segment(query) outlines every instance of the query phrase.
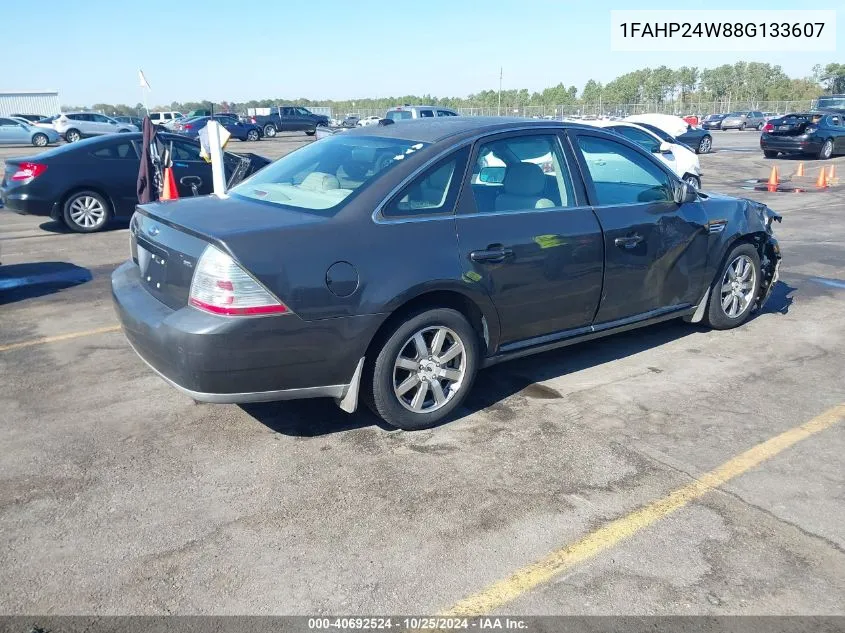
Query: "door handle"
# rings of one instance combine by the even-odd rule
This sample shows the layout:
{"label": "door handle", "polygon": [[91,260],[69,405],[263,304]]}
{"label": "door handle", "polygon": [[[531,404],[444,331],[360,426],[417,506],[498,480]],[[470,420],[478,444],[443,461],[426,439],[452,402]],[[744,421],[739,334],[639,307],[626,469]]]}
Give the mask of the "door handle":
{"label": "door handle", "polygon": [[470,253],[470,259],[475,262],[492,263],[502,263],[507,257],[511,257],[513,253],[512,249],[503,247],[502,245],[489,245],[487,249],[474,251]]}
{"label": "door handle", "polygon": [[643,236],[636,234],[633,235],[614,239],[614,242],[616,246],[624,248],[633,248],[644,240]]}

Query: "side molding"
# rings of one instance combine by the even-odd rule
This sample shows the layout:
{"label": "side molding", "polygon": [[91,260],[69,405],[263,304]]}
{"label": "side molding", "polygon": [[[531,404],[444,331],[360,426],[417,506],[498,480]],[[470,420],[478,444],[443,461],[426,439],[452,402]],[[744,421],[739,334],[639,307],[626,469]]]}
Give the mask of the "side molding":
{"label": "side molding", "polygon": [[353,413],[357,410],[359,388],[365,360],[363,356],[359,361],[354,372],[345,394],[343,398],[335,400],[340,408],[347,413]]}

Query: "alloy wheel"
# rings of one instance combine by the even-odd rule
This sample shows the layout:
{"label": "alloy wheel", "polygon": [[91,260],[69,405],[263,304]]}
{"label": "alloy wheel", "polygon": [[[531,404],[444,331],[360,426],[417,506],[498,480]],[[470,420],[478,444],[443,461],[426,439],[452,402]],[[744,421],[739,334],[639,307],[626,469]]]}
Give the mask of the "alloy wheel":
{"label": "alloy wheel", "polygon": [[728,318],[735,319],[744,314],[754,299],[754,293],[756,278],[755,266],[750,257],[746,255],[739,255],[728,265],[722,278],[721,293],[721,309]]}
{"label": "alloy wheel", "polygon": [[464,384],[467,366],[465,345],[456,332],[444,326],[434,326],[421,329],[408,339],[402,347],[394,363],[393,374],[393,384],[394,394],[404,408],[415,413],[428,413],[438,410],[452,400]]}
{"label": "alloy wheel", "polygon": [[105,222],[106,211],[101,201],[92,196],[83,195],[73,200],[70,206],[69,214],[72,221],[81,227],[88,229],[94,228]]}
{"label": "alloy wheel", "polygon": [[34,138],[34,145],[38,147],[43,147],[47,145],[48,141],[47,137],[42,134],[36,134]]}
{"label": "alloy wheel", "polygon": [[821,154],[824,159],[829,159],[832,154],[833,145],[831,141],[827,140],[823,145]]}
{"label": "alloy wheel", "polygon": [[710,152],[712,145],[711,137],[707,136],[702,139],[699,146],[699,153],[705,154]]}

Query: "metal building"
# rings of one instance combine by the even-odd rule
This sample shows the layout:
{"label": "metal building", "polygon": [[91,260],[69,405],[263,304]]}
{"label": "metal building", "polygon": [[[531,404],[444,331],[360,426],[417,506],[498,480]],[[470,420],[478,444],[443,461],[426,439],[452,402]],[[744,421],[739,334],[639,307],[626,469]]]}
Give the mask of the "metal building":
{"label": "metal building", "polygon": [[13,114],[39,114],[45,116],[51,116],[60,112],[60,103],[58,91],[50,90],[22,90],[18,91],[0,91],[0,116],[7,116]]}

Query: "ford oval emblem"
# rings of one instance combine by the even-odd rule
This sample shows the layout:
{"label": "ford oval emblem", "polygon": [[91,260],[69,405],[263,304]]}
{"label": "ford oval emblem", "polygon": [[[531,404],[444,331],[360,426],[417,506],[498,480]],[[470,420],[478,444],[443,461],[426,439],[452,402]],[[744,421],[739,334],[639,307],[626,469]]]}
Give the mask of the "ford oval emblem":
{"label": "ford oval emblem", "polygon": [[155,236],[159,234],[160,230],[157,226],[153,226],[148,229],[147,233],[151,236]]}

